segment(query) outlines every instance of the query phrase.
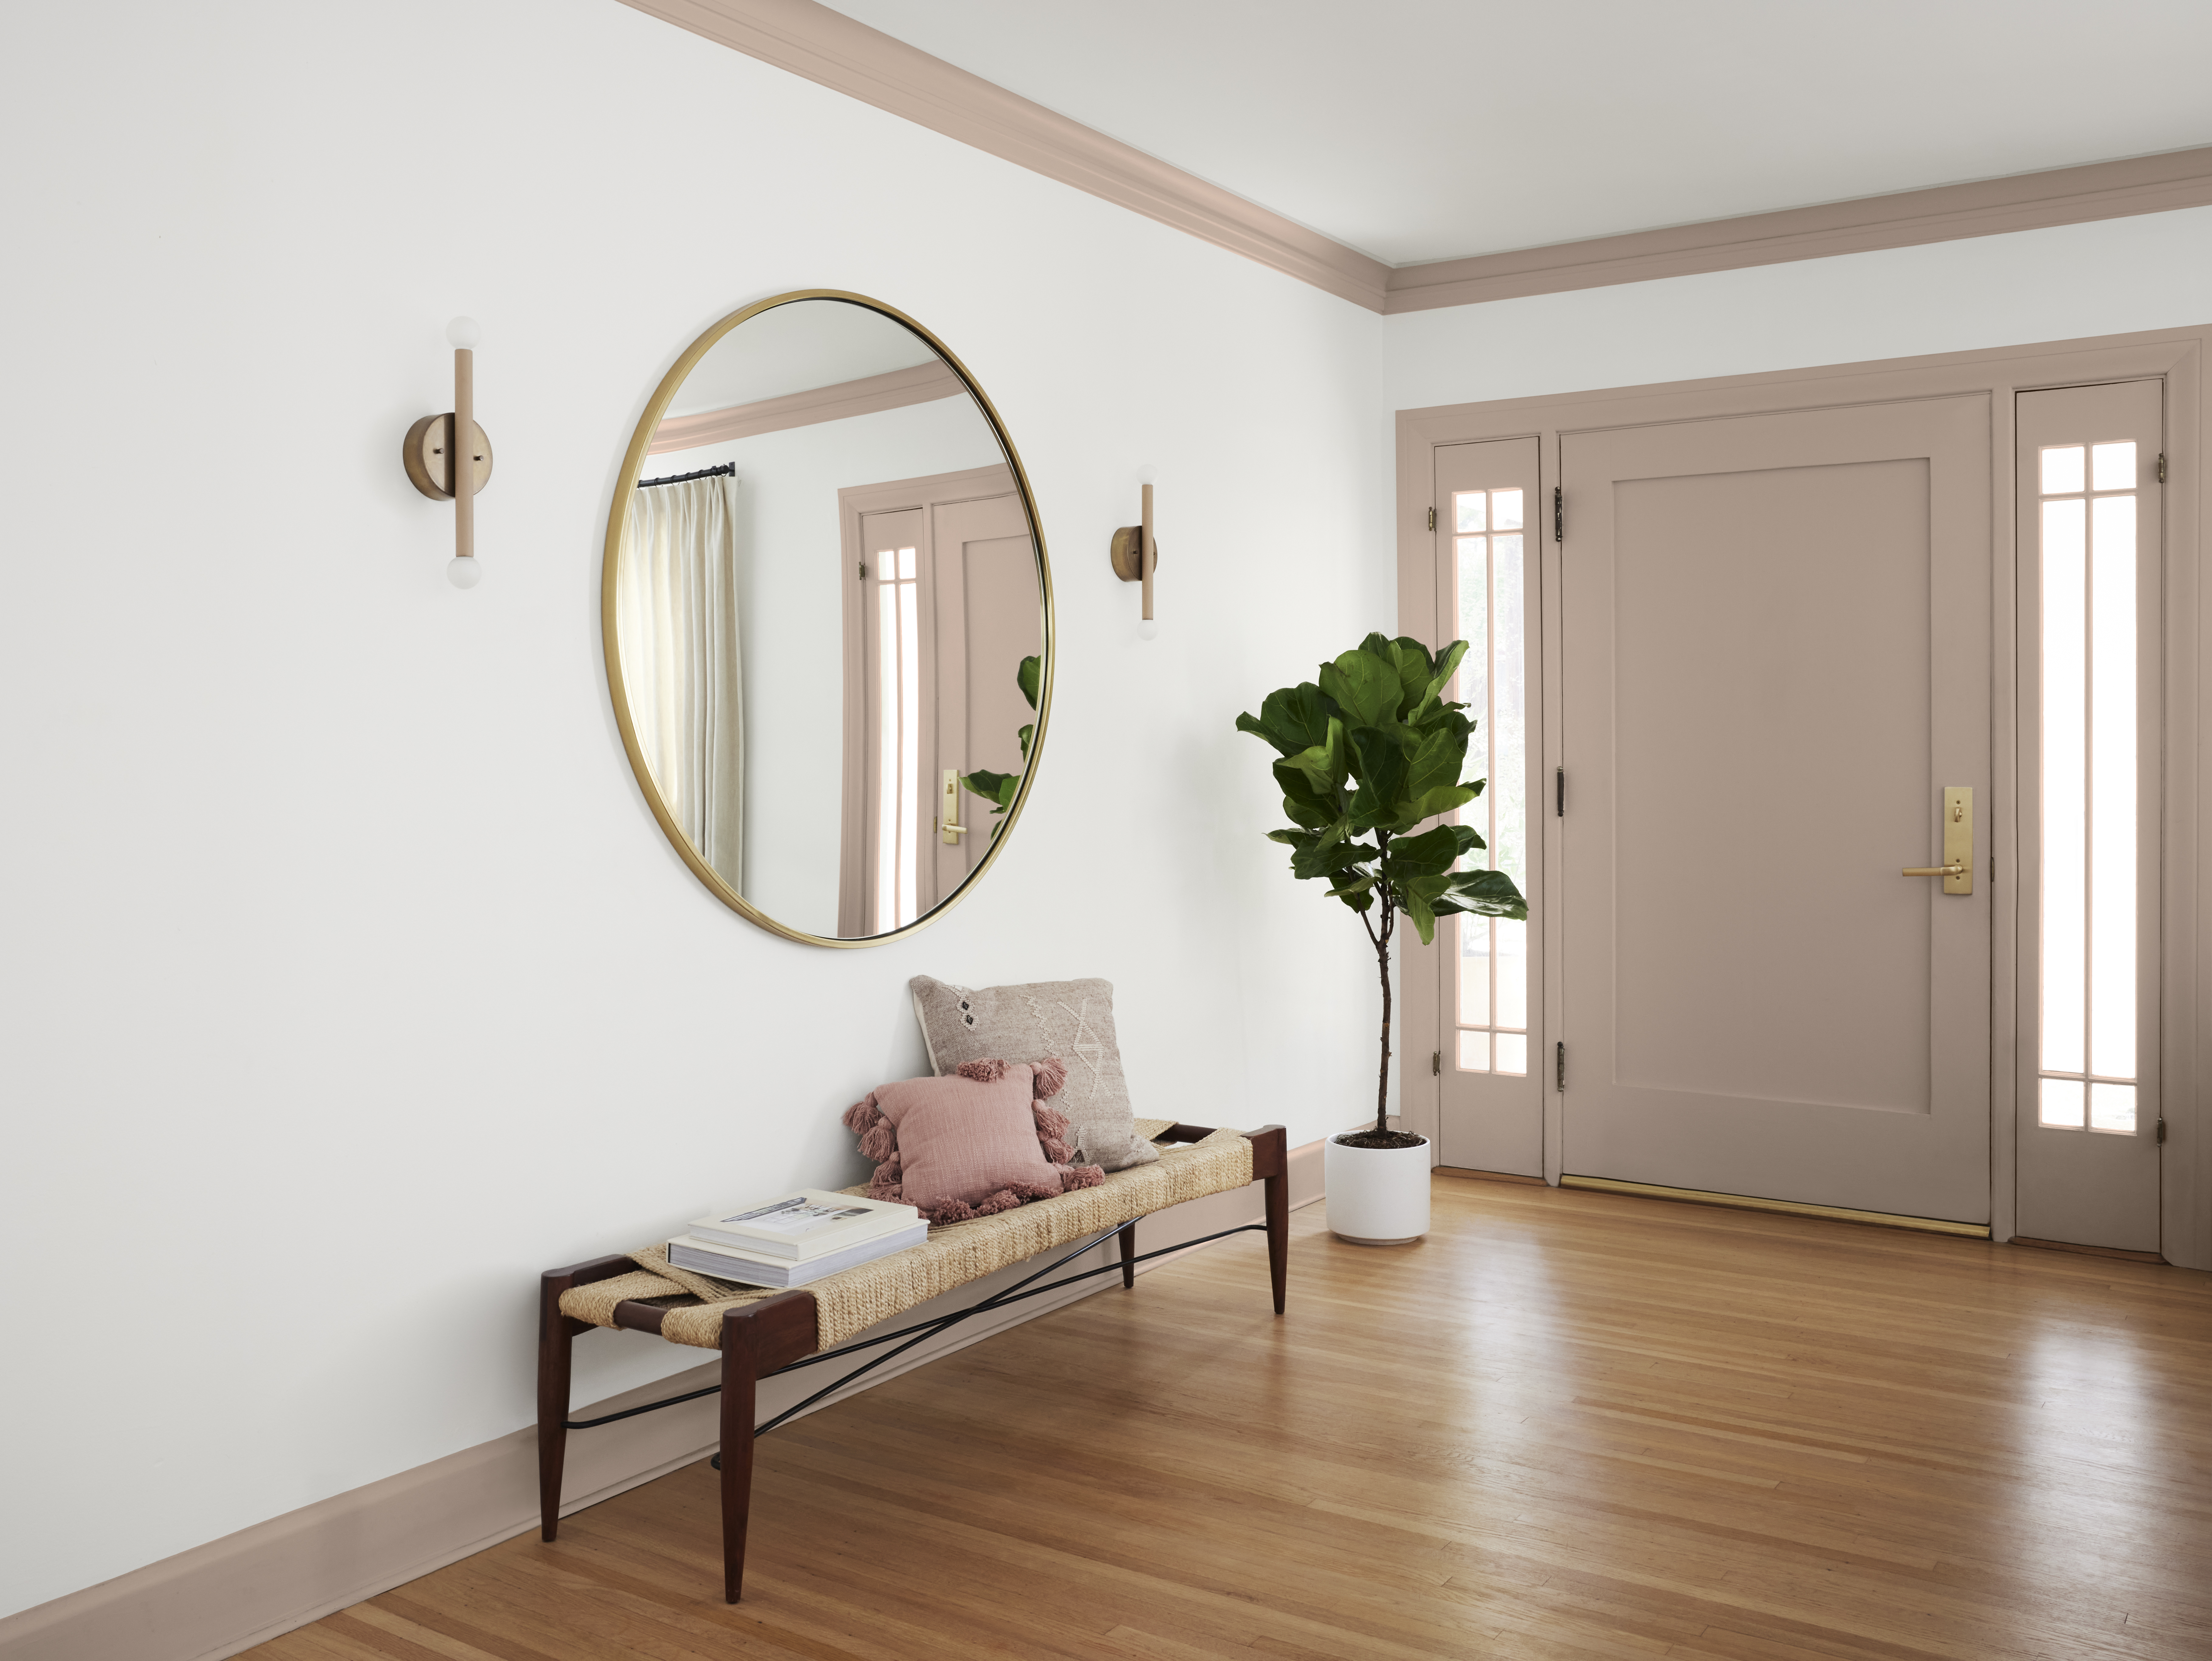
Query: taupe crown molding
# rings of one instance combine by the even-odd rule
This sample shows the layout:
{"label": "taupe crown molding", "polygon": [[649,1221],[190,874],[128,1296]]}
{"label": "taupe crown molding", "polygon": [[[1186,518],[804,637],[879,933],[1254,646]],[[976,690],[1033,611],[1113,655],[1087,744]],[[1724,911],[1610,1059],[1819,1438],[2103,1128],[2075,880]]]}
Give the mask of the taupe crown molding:
{"label": "taupe crown molding", "polygon": [[946,364],[933,361],[862,379],[739,405],[664,417],[647,450],[649,455],[667,453],[801,426],[844,419],[966,394],[966,386]]}
{"label": "taupe crown molding", "polygon": [[623,0],[633,8],[1237,253],[1376,312],[1395,313],[1966,238],[2212,204],[2212,146],[1462,258],[1395,268],[811,0]]}

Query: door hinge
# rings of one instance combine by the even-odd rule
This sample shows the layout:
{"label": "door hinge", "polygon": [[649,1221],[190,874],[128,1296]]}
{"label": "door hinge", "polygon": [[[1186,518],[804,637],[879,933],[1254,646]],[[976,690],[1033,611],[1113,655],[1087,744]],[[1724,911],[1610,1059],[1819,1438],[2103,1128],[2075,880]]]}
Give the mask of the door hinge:
{"label": "door hinge", "polygon": [[866,568],[865,563],[860,563],[857,567],[858,576],[859,580],[865,582],[866,576]]}
{"label": "door hinge", "polygon": [[1432,1052],[1431,1061],[1431,1076],[1440,1076],[1442,1070],[1441,1064],[1442,1053],[1440,1050]]}
{"label": "door hinge", "polygon": [[2166,1140],[2166,1124],[2162,1116],[2156,1121],[2154,1141],[2162,1145]]}
{"label": "door hinge", "polygon": [[1563,488],[1555,486],[1553,504],[1554,512],[1554,542],[1563,543],[1564,531]]}
{"label": "door hinge", "polygon": [[1555,816],[1564,817],[1565,783],[1564,767],[1559,767],[1555,772]]}
{"label": "door hinge", "polygon": [[1431,506],[1427,512],[1427,529],[1432,532],[1437,529],[1437,515],[1435,507]]}
{"label": "door hinge", "polygon": [[2156,476],[2157,481],[2162,484],[2167,481],[2167,463],[2166,455],[2162,453],[2158,457]]}
{"label": "door hinge", "polygon": [[1563,1040],[1557,1043],[1555,1050],[1555,1088],[1563,1094],[1565,1088],[1566,1074],[1566,1064],[1565,1047]]}

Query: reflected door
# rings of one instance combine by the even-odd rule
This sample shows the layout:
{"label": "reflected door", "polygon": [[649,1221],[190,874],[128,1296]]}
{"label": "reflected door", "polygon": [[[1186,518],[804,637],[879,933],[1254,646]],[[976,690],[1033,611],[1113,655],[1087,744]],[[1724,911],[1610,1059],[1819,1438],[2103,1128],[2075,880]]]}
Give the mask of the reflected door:
{"label": "reflected door", "polygon": [[[1037,718],[1019,685],[1020,662],[1037,652],[1041,600],[1034,550],[1020,502],[1009,481],[1000,494],[933,505],[930,536],[935,700],[927,775],[938,784],[930,845],[936,899],[948,898],[981,862],[1003,821],[982,798],[958,785],[958,779],[980,771],[1018,777],[1024,767],[1020,731]],[[957,832],[945,833],[948,774]]]}
{"label": "reflected door", "polygon": [[[1562,549],[1564,1163],[1574,1173],[1969,1222],[1990,1220],[1991,592],[1988,403],[1973,397],[1694,421],[1563,436],[1565,539]],[[1971,894],[1900,870],[1940,864],[1943,791],[1962,785],[1977,805]]]}
{"label": "reflected door", "polygon": [[2162,384],[2144,381],[2023,393],[2015,398],[2021,638],[2023,817],[2017,1136],[2017,1234],[2032,1239],[2154,1252],[2160,1248],[2157,873],[2159,869],[2159,584]]}
{"label": "reflected door", "polygon": [[844,809],[840,855],[839,935],[848,939],[904,928],[944,901],[982,861],[997,824],[988,804],[957,781],[981,768],[1018,777],[1024,769],[1018,730],[1036,718],[1017,682],[1021,658],[1038,653],[1042,598],[1026,517],[1010,471],[1002,465],[841,490],[850,571],[846,611]]}

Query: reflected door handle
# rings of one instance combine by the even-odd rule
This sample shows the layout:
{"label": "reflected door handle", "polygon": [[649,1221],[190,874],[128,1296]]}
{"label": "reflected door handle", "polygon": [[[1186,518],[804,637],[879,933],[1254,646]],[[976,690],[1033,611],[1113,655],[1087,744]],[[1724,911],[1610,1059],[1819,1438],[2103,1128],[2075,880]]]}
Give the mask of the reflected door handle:
{"label": "reflected door handle", "polygon": [[1972,787],[1948,786],[1942,791],[1942,856],[1944,863],[1939,866],[1904,868],[1901,874],[1909,876],[1934,876],[1942,878],[1945,895],[1971,895],[1972,892],[1973,813]]}
{"label": "reflected door handle", "polygon": [[957,846],[963,846],[960,840],[968,827],[957,822],[960,803],[957,770],[947,769],[944,772],[943,809],[940,816],[940,837],[943,844]]}

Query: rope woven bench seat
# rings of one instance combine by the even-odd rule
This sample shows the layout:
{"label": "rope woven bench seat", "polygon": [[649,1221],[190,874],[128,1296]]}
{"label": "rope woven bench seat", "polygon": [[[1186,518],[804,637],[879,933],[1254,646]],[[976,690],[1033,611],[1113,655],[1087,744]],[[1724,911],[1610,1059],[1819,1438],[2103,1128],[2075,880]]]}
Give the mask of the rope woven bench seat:
{"label": "rope woven bench seat", "polygon": [[[1285,1311],[1289,1211],[1287,1131],[1279,1124],[1245,1132],[1139,1118],[1137,1129],[1160,1150],[1157,1161],[1106,1175],[1103,1183],[990,1215],[930,1228],[923,1243],[791,1290],[740,1288],[671,1266],[662,1244],[547,1271],[540,1277],[538,1397],[541,1529],[546,1543],[557,1540],[567,1434],[719,1393],[720,1504],[725,1600],[734,1604],[741,1595],[756,1438],[959,1323],[1118,1270],[1124,1290],[1134,1288],[1139,1264],[1235,1234],[1264,1232],[1274,1314]],[[570,1422],[572,1340],[594,1326],[639,1331],[720,1354],[720,1383],[595,1418]],[[1259,1182],[1263,1219],[1139,1252],[1137,1224],[1151,1213]],[[758,1410],[758,1382],[794,1368],[822,1366],[872,1349],[877,1355],[762,1423]],[[886,1322],[932,1300],[1042,1255],[1048,1262],[964,1306],[886,1332]],[[1121,1260],[1053,1279],[1063,1268],[1118,1234]]]}
{"label": "rope woven bench seat", "polygon": [[[1103,1183],[991,1215],[931,1228],[924,1243],[814,1282],[817,1349],[833,1349],[880,1323],[1004,1268],[1188,1200],[1244,1187],[1253,1180],[1253,1144],[1237,1131],[1221,1128],[1193,1144],[1162,1147],[1157,1161],[1108,1174]],[[616,1307],[624,1301],[652,1304],[665,1311],[659,1330],[665,1339],[714,1351],[721,1348],[723,1316],[730,1309],[780,1295],[773,1289],[735,1287],[670,1265],[663,1243],[627,1253],[638,1270],[572,1288],[559,1296],[561,1313],[599,1327],[617,1327]],[[1147,1139],[1170,1130],[1173,1121],[1138,1121]],[[863,1195],[865,1185],[842,1191]]]}

